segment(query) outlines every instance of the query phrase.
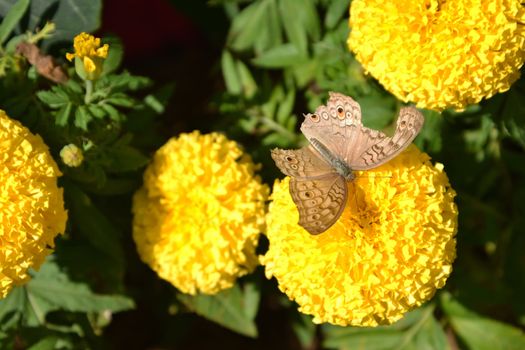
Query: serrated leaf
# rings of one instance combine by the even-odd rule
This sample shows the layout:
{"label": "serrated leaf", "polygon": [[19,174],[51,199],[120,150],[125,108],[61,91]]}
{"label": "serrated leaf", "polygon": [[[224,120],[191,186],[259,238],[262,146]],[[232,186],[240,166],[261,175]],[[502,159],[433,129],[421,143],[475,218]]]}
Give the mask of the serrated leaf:
{"label": "serrated leaf", "polygon": [[107,113],[107,114],[110,118],[111,119],[115,121],[120,121],[122,120],[122,116],[118,110],[114,107],[113,106],[106,103],[100,105]]}
{"label": "serrated leaf", "polygon": [[234,59],[230,52],[226,50],[223,50],[221,60],[221,64],[223,76],[224,81],[228,92],[234,95],[240,94],[242,89],[240,79]]}
{"label": "serrated leaf", "polygon": [[55,109],[61,107],[70,102],[68,94],[60,87],[57,86],[50,90],[37,91],[37,96],[40,100],[51,108]]}
{"label": "serrated leaf", "polygon": [[68,103],[65,105],[57,112],[55,121],[56,125],[63,126],[67,125],[70,116],[73,111],[74,107],[72,103]]}
{"label": "serrated leaf", "polygon": [[135,100],[129,96],[121,92],[113,94],[112,94],[105,99],[105,102],[109,103],[113,105],[123,107],[127,107],[129,108],[134,106],[137,104]]}
{"label": "serrated leaf", "polygon": [[455,332],[471,349],[482,350],[505,349],[514,350],[525,349],[525,334],[522,330],[498,321],[483,317],[467,309],[449,295],[451,294],[443,294],[441,300],[443,308],[446,313]]}
{"label": "serrated leaf", "polygon": [[94,116],[96,118],[101,119],[105,117],[106,115],[106,111],[101,106],[93,104],[90,104],[86,106],[88,109],[90,114]]}
{"label": "serrated leaf", "polygon": [[0,45],[2,45],[16,27],[26,11],[30,3],[30,0],[18,0],[10,6],[8,11],[2,20],[0,27]]}
{"label": "serrated leaf", "polygon": [[251,337],[257,337],[257,329],[254,320],[259,300],[259,290],[250,288],[242,290],[237,284],[233,287],[223,291],[215,295],[204,295],[202,294],[194,296],[179,294],[177,297],[186,307],[198,314],[227,328],[244,335]]}
{"label": "serrated leaf", "polygon": [[300,63],[306,61],[307,58],[299,52],[299,50],[292,44],[288,43],[273,48],[265,52],[252,60],[252,63],[255,65],[266,68],[283,68],[295,65]]}
{"label": "serrated leaf", "polygon": [[38,272],[33,272],[31,280],[23,287],[26,291],[27,297],[30,301],[30,307],[32,312],[36,314],[39,320],[44,320],[47,313],[54,311],[61,310],[75,312],[99,312],[107,310],[116,312],[130,309],[134,307],[134,302],[127,297],[120,295],[101,295],[92,292],[87,285],[82,282],[73,282],[69,278],[59,267],[53,259],[48,259],[42,266]]}
{"label": "serrated leaf", "polygon": [[80,106],[76,108],[75,113],[74,125],[79,128],[87,132],[87,128],[88,124],[92,119],[92,117],[89,111],[86,107],[87,106]]}

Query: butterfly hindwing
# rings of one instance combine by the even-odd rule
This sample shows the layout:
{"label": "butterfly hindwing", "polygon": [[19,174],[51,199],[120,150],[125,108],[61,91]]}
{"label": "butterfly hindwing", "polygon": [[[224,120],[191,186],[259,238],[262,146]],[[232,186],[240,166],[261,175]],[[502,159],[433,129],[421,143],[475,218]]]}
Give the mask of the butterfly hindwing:
{"label": "butterfly hindwing", "polygon": [[325,231],[335,223],[339,218],[344,210],[347,198],[347,186],[346,181],[341,175],[333,174],[314,180],[291,178],[290,183],[290,193],[297,207],[299,214],[299,224],[311,234],[319,234]]}

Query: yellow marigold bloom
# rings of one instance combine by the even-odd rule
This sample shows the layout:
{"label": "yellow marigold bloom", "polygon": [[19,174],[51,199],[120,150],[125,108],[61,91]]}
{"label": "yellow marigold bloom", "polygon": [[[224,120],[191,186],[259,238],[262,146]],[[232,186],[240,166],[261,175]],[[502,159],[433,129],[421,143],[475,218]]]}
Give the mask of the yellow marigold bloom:
{"label": "yellow marigold bloom", "polygon": [[261,259],[268,278],[276,277],[280,289],[299,304],[299,311],[314,316],[314,323],[328,322],[336,325],[373,326],[391,323],[401,318],[403,314],[430,299],[437,288],[443,287],[451,271],[455,253],[455,237],[458,211],[453,200],[455,195],[441,164],[432,165],[427,154],[420,152],[415,146],[411,147],[383,166],[367,172],[356,172],[357,178],[349,186],[349,195],[345,209],[340,219],[327,231],[314,237],[298,225],[298,213],[289,193],[289,178],[275,183],[267,220],[267,235],[270,242],[269,250]]}
{"label": "yellow marigold bloom", "polygon": [[259,234],[265,227],[265,204],[269,190],[254,173],[256,168],[249,156],[243,153],[236,143],[217,133],[202,135],[196,131],[170,140],[157,151],[144,176],[144,186],[135,194],[133,204],[133,235],[140,257],[162,278],[168,281],[184,293],[194,294],[198,292],[213,294],[230,287],[235,283],[236,278],[252,271],[258,263],[255,251]]}
{"label": "yellow marigold bloom", "polygon": [[66,57],[70,62],[76,57],[82,60],[84,70],[86,74],[86,79],[91,80],[97,79],[102,71],[102,67],[104,60],[108,54],[109,48],[108,44],[101,45],[101,40],[89,34],[82,32],[74,38],[74,53],[67,53]]}
{"label": "yellow marigold bloom", "polygon": [[525,59],[525,8],[520,0],[485,0],[481,1],[467,0],[445,1],[434,0],[422,1],[416,0],[404,1],[354,0],[351,5],[349,46],[366,70],[388,90],[401,100],[416,102],[418,107],[439,110],[450,107],[458,110],[509,89],[512,83],[519,79],[519,70]]}
{"label": "yellow marigold bloom", "polygon": [[38,135],[34,135],[18,122],[10,119],[4,112],[0,110],[0,180],[1,184],[0,189],[0,298],[4,298],[13,286],[22,284],[30,278],[27,272],[29,268],[38,269],[53,247],[55,236],[64,232],[67,219],[67,214],[64,208],[63,191],[57,187],[57,177],[61,175],[57,166],[43,141]]}
{"label": "yellow marigold bloom", "polygon": [[62,148],[60,152],[60,156],[62,160],[67,166],[72,167],[77,167],[81,165],[84,159],[82,150],[77,146],[74,144],[68,144]]}

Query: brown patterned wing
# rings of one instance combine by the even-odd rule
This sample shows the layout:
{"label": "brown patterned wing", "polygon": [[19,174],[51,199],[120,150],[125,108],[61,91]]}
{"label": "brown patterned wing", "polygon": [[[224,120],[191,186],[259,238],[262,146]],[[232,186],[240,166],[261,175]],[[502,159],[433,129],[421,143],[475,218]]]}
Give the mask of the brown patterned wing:
{"label": "brown patterned wing", "polygon": [[341,175],[333,174],[314,180],[291,178],[290,183],[290,193],[299,211],[299,225],[306,229],[310,234],[315,235],[322,233],[332,226],[340,217],[345,207],[347,199],[347,185],[345,180]]}
{"label": "brown patterned wing", "polygon": [[335,172],[327,161],[324,160],[314,148],[311,145],[297,150],[291,150],[275,149],[271,151],[271,155],[279,169],[286,175],[293,177],[308,179],[322,177]]}
{"label": "brown patterned wing", "polygon": [[344,159],[347,149],[346,145],[355,143],[357,136],[356,132],[363,127],[361,119],[361,110],[359,104],[350,97],[334,92],[329,92],[330,97],[326,105],[319,106],[313,114],[307,114],[301,126],[301,131],[309,141],[315,139],[319,141],[335,155],[339,158]]}
{"label": "brown patterned wing", "polygon": [[415,107],[406,107],[401,109],[397,122],[396,131],[392,137],[388,137],[380,132],[363,127],[359,130],[355,145],[348,144],[345,160],[350,167],[354,170],[367,170],[378,166],[385,163],[403,151],[414,139],[420,131],[424,123],[424,117]]}

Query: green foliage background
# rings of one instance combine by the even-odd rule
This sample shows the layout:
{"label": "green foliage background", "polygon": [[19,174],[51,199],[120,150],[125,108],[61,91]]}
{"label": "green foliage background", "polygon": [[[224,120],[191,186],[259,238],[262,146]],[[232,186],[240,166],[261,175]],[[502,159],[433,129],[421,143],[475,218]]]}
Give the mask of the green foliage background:
{"label": "green foliage background", "polygon": [[[0,108],[44,138],[64,174],[61,180],[70,217],[66,235],[57,239],[56,251],[27,284],[14,289],[0,304],[0,349],[202,348],[226,346],[230,348],[355,349],[525,349],[525,231],[525,81],[523,77],[509,90],[460,113],[424,111],[426,122],[416,144],[443,165],[457,194],[459,211],[458,256],[449,283],[429,302],[392,326],[372,328],[316,326],[264,276],[261,268],[218,296],[187,296],[159,279],[138,259],[131,237],[130,197],[140,185],[142,172],[152,152],[171,135],[160,132],[166,125],[175,133],[186,129],[219,130],[241,143],[252,156],[263,165],[262,176],[269,185],[280,175],[268,155],[273,147],[297,147],[305,142],[298,130],[303,115],[325,101],[329,90],[349,94],[362,105],[365,126],[390,131],[396,112],[403,105],[367,75],[347,49],[349,1],[345,0],[276,0],[188,2],[172,0],[203,32],[211,44],[214,63],[206,73],[214,83],[210,97],[202,101],[207,117],[198,122],[194,120],[172,121],[182,106],[170,105],[172,93],[183,90],[176,81],[158,82],[129,73],[121,65],[125,50],[117,37],[103,37],[111,46],[103,77],[96,83],[93,98],[86,100],[84,82],[77,77],[60,87],[44,79],[14,53],[16,44],[49,21],[56,23],[56,32],[39,42],[39,47],[63,61],[64,53],[71,50],[72,37],[82,31],[92,32],[101,26],[102,0],[81,1],[23,0],[0,0],[0,75]],[[68,168],[59,161],[58,151],[69,142],[84,146],[85,161],[81,168]],[[268,244],[262,236],[260,247],[262,253]]]}

